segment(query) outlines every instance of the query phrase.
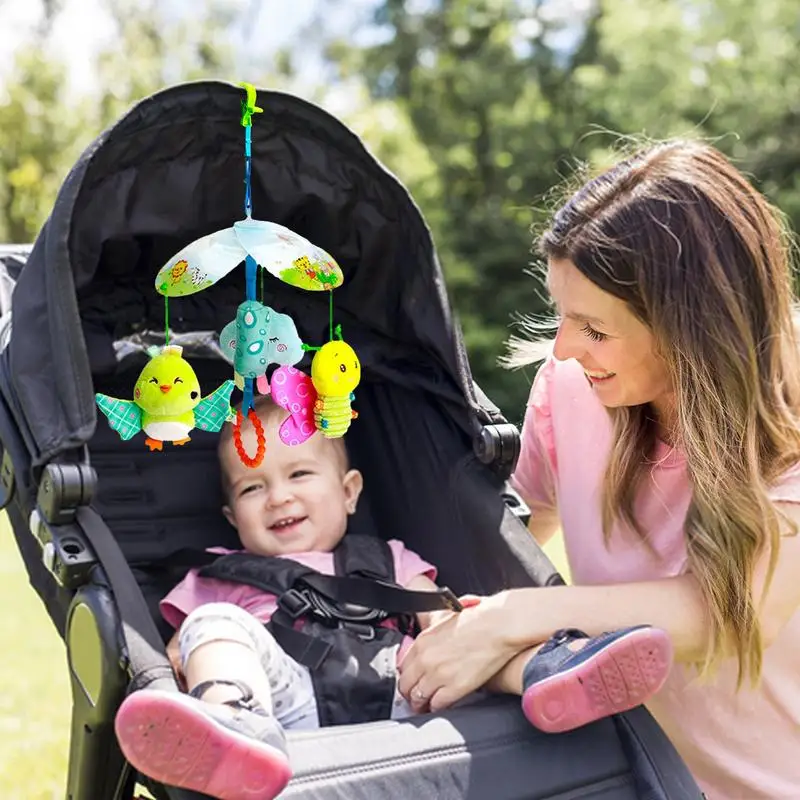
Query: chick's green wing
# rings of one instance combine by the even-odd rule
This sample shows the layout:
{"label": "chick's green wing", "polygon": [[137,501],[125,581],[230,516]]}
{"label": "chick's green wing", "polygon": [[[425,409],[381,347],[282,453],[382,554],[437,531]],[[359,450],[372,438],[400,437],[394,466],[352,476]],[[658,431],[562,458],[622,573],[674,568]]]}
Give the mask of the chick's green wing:
{"label": "chick's green wing", "polygon": [[119,434],[122,440],[126,441],[134,437],[142,428],[142,412],[138,405],[132,401],[115,398],[99,393],[95,395],[97,406],[108,417],[109,426]]}
{"label": "chick's green wing", "polygon": [[203,431],[217,432],[221,430],[226,421],[230,419],[232,415],[230,404],[230,397],[234,388],[233,380],[227,380],[213,392],[202,399],[194,409],[195,427]]}

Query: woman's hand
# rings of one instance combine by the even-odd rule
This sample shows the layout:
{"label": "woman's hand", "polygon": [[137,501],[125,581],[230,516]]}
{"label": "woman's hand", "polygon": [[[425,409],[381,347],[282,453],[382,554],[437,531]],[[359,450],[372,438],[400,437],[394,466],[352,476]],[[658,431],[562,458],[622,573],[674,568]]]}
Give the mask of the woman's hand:
{"label": "woman's hand", "polygon": [[399,665],[399,690],[407,699],[416,713],[427,710],[438,711],[451,705],[482,686],[500,670],[516,653],[515,647],[508,643],[504,632],[505,624],[503,609],[503,594],[487,598],[461,597],[464,610],[441,618],[419,635]]}

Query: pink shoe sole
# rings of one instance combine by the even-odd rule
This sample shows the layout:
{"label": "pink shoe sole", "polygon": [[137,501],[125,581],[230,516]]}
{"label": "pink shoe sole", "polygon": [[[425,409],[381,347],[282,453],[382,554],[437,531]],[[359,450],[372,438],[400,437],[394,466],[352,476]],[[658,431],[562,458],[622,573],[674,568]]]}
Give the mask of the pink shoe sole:
{"label": "pink shoe sole", "polygon": [[115,729],[123,754],[137,770],[166,785],[198,791],[221,800],[271,800],[285,787],[291,777],[291,770],[287,755],[277,748],[230,730],[202,713],[191,699],[176,693],[145,691],[134,693],[127,697],[120,708],[115,721]]}
{"label": "pink shoe sole", "polygon": [[653,627],[633,631],[613,642],[597,654],[571,669],[556,674],[532,685],[523,695],[522,707],[526,717],[534,726],[545,732],[554,733],[569,731],[605,717],[634,708],[649,698],[662,687],[670,671],[672,660],[672,644],[666,632]]}

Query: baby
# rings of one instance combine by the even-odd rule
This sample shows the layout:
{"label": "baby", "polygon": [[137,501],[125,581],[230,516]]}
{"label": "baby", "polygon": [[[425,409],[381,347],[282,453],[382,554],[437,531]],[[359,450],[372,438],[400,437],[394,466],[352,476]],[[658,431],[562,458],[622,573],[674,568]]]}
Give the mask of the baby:
{"label": "baby", "polygon": [[[276,597],[252,586],[208,578],[191,569],[184,580],[161,601],[161,613],[176,630],[167,650],[188,695],[147,689],[128,695],[117,715],[115,725],[122,752],[136,769],[162,783],[197,791],[225,800],[275,797],[292,777],[283,730],[319,727],[319,714],[310,672],[285,652],[265,626],[276,610]],[[241,463],[228,425],[220,438],[219,455],[227,504],[222,511],[237,531],[244,551],[261,556],[285,556],[325,574],[334,574],[333,551],[345,535],[349,516],[355,512],[363,484],[361,472],[350,468],[343,441],[316,434],[298,446],[287,446],[280,440],[279,427],[288,414],[267,398],[259,398],[255,407],[266,437],[266,457],[255,470]],[[411,590],[436,591],[436,569],[397,541],[389,541],[397,583]],[[398,719],[414,712],[396,690],[391,716]],[[247,452],[255,452],[256,444],[252,425],[244,425],[241,438]],[[416,614],[420,630],[451,610]]]}

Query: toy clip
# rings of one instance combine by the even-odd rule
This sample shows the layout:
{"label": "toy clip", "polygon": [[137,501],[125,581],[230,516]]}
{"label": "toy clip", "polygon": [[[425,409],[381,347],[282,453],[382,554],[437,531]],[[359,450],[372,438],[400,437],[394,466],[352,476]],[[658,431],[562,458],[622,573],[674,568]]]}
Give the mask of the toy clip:
{"label": "toy clip", "polygon": [[249,128],[252,124],[252,115],[255,113],[262,113],[263,109],[255,105],[256,101],[256,88],[251,84],[242,82],[238,85],[246,90],[246,99],[242,100],[241,104],[242,112],[241,125]]}

